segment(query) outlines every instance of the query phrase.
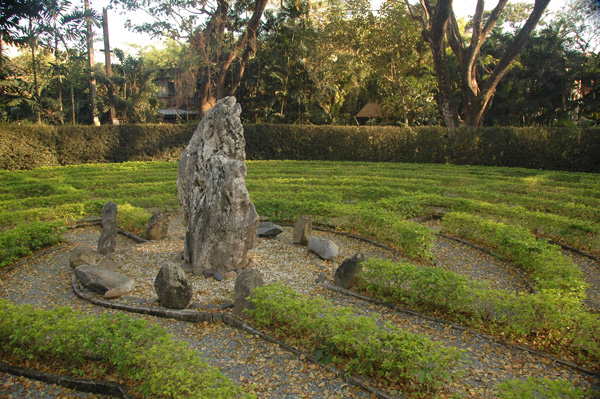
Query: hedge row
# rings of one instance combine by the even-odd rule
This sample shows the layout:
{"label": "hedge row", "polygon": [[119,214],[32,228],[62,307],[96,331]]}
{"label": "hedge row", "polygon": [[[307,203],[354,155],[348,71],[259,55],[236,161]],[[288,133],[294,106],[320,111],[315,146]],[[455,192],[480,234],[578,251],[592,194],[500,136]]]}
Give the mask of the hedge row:
{"label": "hedge row", "polygon": [[[370,127],[274,125],[245,125],[247,160],[315,160],[469,164],[487,166],[503,166],[588,172],[600,172],[600,128],[581,129],[571,128],[516,128],[504,127],[482,128],[461,128],[451,140],[443,127]],[[1,125],[0,130],[0,168],[14,170],[56,165],[153,160],[177,160],[193,133],[196,125],[128,125],[95,127],[91,126],[29,126]]]}

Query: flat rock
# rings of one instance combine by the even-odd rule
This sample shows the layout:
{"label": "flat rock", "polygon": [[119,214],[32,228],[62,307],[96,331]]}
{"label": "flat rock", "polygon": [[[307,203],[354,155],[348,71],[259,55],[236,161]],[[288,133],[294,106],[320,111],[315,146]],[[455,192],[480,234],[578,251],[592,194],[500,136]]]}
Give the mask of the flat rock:
{"label": "flat rock", "polygon": [[75,268],[75,275],[82,285],[93,291],[103,295],[110,290],[117,290],[124,294],[133,290],[135,286],[134,280],[129,277],[119,273],[95,266],[84,264]]}
{"label": "flat rock", "polygon": [[262,222],[258,225],[257,230],[257,235],[263,237],[275,237],[280,234],[284,231],[282,227],[276,224],[269,222]]}
{"label": "flat rock", "polygon": [[323,239],[315,237],[311,237],[308,246],[308,250],[312,251],[318,255],[323,259],[332,259],[338,255],[339,250],[337,245],[332,241],[327,239]]}

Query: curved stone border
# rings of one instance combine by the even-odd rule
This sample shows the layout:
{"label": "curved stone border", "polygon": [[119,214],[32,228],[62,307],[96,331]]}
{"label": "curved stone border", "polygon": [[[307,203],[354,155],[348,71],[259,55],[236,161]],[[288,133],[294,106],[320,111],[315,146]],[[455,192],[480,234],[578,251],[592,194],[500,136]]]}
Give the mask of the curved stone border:
{"label": "curved stone border", "polygon": [[17,366],[6,364],[0,362],[0,371],[17,376],[38,380],[50,384],[54,384],[79,391],[92,393],[102,395],[108,395],[124,399],[135,399],[136,397],[129,393],[129,389],[125,386],[114,382],[106,381],[84,379],[61,375],[37,371]]}
{"label": "curved stone border", "polygon": [[72,277],[72,286],[75,293],[79,298],[86,300],[95,305],[113,309],[165,318],[169,318],[181,321],[198,323],[203,322],[222,322],[231,327],[240,330],[253,334],[266,341],[277,345],[299,357],[304,355],[304,358],[315,364],[319,365],[343,379],[350,384],[357,386],[381,399],[405,399],[401,396],[391,396],[367,384],[367,382],[359,378],[354,377],[333,366],[322,364],[310,354],[306,354],[280,340],[258,330],[246,324],[243,320],[228,313],[214,313],[200,312],[188,309],[179,310],[167,309],[160,309],[143,306],[133,306],[112,302],[103,298],[99,298],[96,294],[84,291],[78,281],[74,274]]}
{"label": "curved stone border", "polygon": [[426,315],[419,312],[404,308],[388,302],[359,294],[353,291],[344,289],[340,287],[330,285],[326,283],[324,287],[330,290],[368,302],[384,306],[397,312],[402,313],[421,318],[441,324],[448,325],[455,329],[473,334],[502,345],[514,348],[540,356],[550,360],[555,363],[568,367],[591,376],[600,377],[600,372],[593,371],[580,366],[567,360],[560,358],[523,346],[511,343],[497,337],[482,333],[476,330],[445,320]]}

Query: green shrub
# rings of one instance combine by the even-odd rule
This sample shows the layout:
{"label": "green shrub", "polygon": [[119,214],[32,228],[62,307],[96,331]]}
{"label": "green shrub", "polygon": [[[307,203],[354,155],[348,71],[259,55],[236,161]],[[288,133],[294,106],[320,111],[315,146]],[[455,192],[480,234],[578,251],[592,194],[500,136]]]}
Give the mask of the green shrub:
{"label": "green shrub", "polygon": [[31,255],[35,251],[58,244],[62,242],[63,222],[58,221],[56,222],[36,222],[20,224],[13,229],[0,234],[0,268],[4,267],[14,262],[23,257]]}
{"label": "green shrub", "polygon": [[421,392],[431,392],[458,376],[453,372],[462,355],[456,348],[447,348],[438,343],[432,341],[423,335],[409,333],[388,322],[381,326],[374,317],[360,316],[353,308],[334,305],[322,298],[309,298],[298,293],[292,289],[278,283],[270,286],[265,286],[255,289],[252,300],[256,307],[248,312],[256,326],[268,328],[287,338],[299,343],[310,351],[323,352],[333,356],[334,361],[344,364],[347,371],[383,378],[389,381],[402,384],[406,389]]}
{"label": "green shrub", "polygon": [[[240,396],[240,389],[213,367],[208,365],[184,343],[178,343],[162,328],[150,326],[146,321],[121,314],[103,314],[97,317],[82,314],[69,308],[58,308],[51,310],[38,310],[26,305],[15,305],[0,298],[0,344],[3,349],[23,359],[33,359],[58,361],[66,369],[78,374],[89,359],[101,359],[121,377],[134,383],[134,390],[146,398],[234,398]],[[104,369],[98,368],[98,372],[102,373]]]}
{"label": "green shrub", "polygon": [[147,210],[133,206],[127,203],[118,204],[117,220],[120,228],[140,236],[145,235],[151,215]]}
{"label": "green shrub", "polygon": [[526,380],[517,379],[505,381],[497,385],[500,399],[576,399],[589,398],[593,397],[592,392],[585,392],[582,388],[576,387],[570,382],[562,379],[557,380],[553,380],[546,378],[539,378],[531,377]]}
{"label": "green shrub", "polygon": [[[600,129],[487,127],[483,128],[460,128],[453,139],[449,139],[445,128],[439,126],[419,127],[361,126],[335,126],[244,124],[247,158],[254,160],[312,160],[428,163],[452,163],[464,165],[503,166],[590,172],[600,172],[600,162],[597,156],[600,151]],[[150,125],[88,126],[30,126],[0,125],[0,169],[16,170],[37,168],[41,166],[132,161],[137,160],[177,160],[194,132],[196,125]]]}

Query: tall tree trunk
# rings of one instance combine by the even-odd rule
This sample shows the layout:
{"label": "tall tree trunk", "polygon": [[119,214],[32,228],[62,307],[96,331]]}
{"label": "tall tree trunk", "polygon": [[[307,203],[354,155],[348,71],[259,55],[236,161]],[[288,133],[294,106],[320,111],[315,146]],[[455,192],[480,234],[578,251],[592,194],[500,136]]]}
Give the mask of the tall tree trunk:
{"label": "tall tree trunk", "polygon": [[87,43],[89,78],[90,101],[91,111],[91,123],[95,124],[98,118],[97,113],[97,99],[96,82],[93,69],[94,65],[93,32],[91,18],[89,14],[91,12],[90,8],[90,4],[89,0],[84,0],[84,4],[86,15]]}
{"label": "tall tree trunk", "polygon": [[54,19],[55,39],[55,48],[54,46],[55,63],[56,83],[57,97],[59,117],[59,121],[62,126],[64,124],[63,111],[62,86],[62,78],[60,69],[59,64],[59,59],[58,36],[56,33],[56,18]]}
{"label": "tall tree trunk", "polygon": [[476,67],[481,54],[481,49],[486,39],[495,27],[508,0],[499,0],[484,25],[484,0],[477,0],[476,9],[473,19],[473,31],[468,47],[462,37],[452,9],[452,0],[438,0],[436,6],[432,6],[430,0],[420,0],[420,15],[416,15],[411,5],[405,0],[409,12],[413,18],[419,22],[423,29],[423,36],[430,46],[432,51],[439,93],[441,113],[451,136],[460,121],[446,57],[444,35],[457,58],[461,72],[461,90],[465,96],[464,112],[464,124],[471,126],[482,126],[486,111],[490,108],[498,83],[508,70],[510,65],[522,50],[551,0],[535,0],[535,5],[525,24],[518,33],[509,47],[504,53],[491,74],[484,79],[477,75]]}
{"label": "tall tree trunk", "polygon": [[110,49],[109,35],[108,20],[108,16],[107,9],[103,7],[103,16],[102,20],[103,32],[104,45],[105,61],[105,66],[108,79],[108,96],[110,108],[110,113],[111,123],[116,124],[116,116],[114,96],[114,86],[112,82],[111,50]]}

